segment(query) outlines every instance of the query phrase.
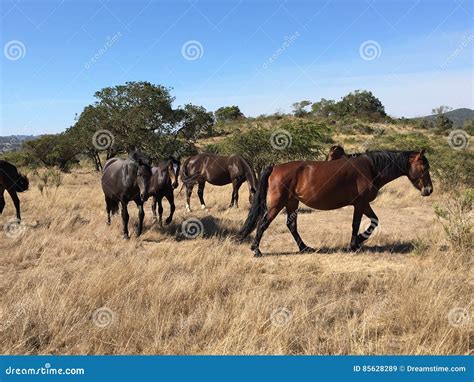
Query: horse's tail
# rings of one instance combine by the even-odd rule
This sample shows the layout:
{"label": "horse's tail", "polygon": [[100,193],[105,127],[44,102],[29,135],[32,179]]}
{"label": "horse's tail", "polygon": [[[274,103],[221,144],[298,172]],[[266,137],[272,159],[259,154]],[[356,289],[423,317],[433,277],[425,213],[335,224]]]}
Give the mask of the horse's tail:
{"label": "horse's tail", "polygon": [[267,200],[268,184],[268,180],[273,170],[273,166],[268,166],[261,173],[259,182],[257,190],[246,220],[238,235],[241,241],[246,237],[255,229],[258,222],[267,210]]}
{"label": "horse's tail", "polygon": [[18,173],[18,177],[16,183],[15,182],[15,187],[16,191],[20,193],[28,190],[29,188],[29,178],[28,180],[27,176],[23,175],[20,173]]}
{"label": "horse's tail", "polygon": [[107,210],[111,212],[113,216],[115,214],[119,211],[119,201],[117,200],[112,199],[106,196],[105,198],[107,207]]}
{"label": "horse's tail", "polygon": [[192,157],[188,157],[183,164],[181,174],[181,178],[182,182],[186,187],[190,187],[194,185],[199,177],[200,176],[194,175],[192,175],[188,174],[188,170],[187,166],[189,162]]}

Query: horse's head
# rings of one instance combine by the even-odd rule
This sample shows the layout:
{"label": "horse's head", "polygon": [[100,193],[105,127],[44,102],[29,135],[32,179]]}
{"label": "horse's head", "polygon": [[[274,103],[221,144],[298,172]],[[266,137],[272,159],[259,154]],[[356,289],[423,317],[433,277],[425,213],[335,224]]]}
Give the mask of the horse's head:
{"label": "horse's head", "polygon": [[18,176],[18,178],[15,184],[16,186],[16,191],[19,192],[23,192],[29,189],[29,181],[28,177],[19,173]]}
{"label": "horse's head", "polygon": [[172,186],[174,189],[178,187],[178,180],[180,169],[180,160],[172,157],[170,157],[168,163],[168,170],[171,182],[172,182]]}
{"label": "horse's head", "polygon": [[345,153],[344,148],[338,145],[334,145],[336,146],[332,146],[329,150],[328,157],[327,155],[326,161],[330,161],[338,159],[339,159],[347,154]]}
{"label": "horse's head", "polygon": [[429,196],[433,191],[433,187],[429,171],[429,163],[427,159],[424,155],[426,149],[424,149],[419,152],[414,152],[410,155],[409,160],[408,177],[412,183],[417,189],[421,191],[421,196]]}
{"label": "horse's head", "polygon": [[138,164],[138,168],[136,181],[138,187],[140,191],[140,197],[143,203],[148,199],[150,188],[152,175],[152,171],[149,159],[139,152],[135,152],[129,157]]}

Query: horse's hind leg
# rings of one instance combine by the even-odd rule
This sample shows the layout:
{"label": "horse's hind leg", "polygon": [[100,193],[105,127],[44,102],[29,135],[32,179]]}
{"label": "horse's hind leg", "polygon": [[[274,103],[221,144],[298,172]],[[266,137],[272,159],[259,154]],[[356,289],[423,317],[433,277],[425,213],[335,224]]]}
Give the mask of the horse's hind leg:
{"label": "horse's hind leg", "polygon": [[20,201],[17,194],[15,190],[8,190],[8,192],[10,195],[13,201],[16,211],[16,216],[18,221],[22,220],[21,219],[20,212]]}
{"label": "horse's hind leg", "polygon": [[201,205],[201,209],[206,209],[206,206],[204,200],[204,192],[205,182],[199,182],[198,185],[198,196],[200,200]]}
{"label": "horse's hind leg", "polygon": [[297,215],[299,202],[298,200],[294,200],[287,203],[286,207],[287,215],[287,219],[286,224],[293,237],[297,244],[299,248],[300,252],[314,252],[314,249],[306,245],[301,238],[297,230]]}
{"label": "horse's hind leg", "polygon": [[371,223],[367,229],[362,233],[358,235],[357,236],[357,240],[360,245],[362,243],[369,238],[378,225],[378,218],[376,214],[374,212],[369,204],[364,208],[364,209],[363,213],[370,219]]}
{"label": "horse's hind leg", "polygon": [[232,183],[233,187],[232,198],[230,203],[229,208],[234,206],[234,204],[237,209],[238,207],[238,200],[239,196],[238,193],[240,188],[244,181],[244,179],[234,179]]}
{"label": "horse's hind leg", "polygon": [[266,212],[258,223],[255,238],[251,246],[251,249],[254,250],[255,257],[259,257],[262,255],[259,249],[260,242],[262,238],[263,234],[268,227],[284,206],[276,206],[271,208]]}
{"label": "horse's hind leg", "polygon": [[111,211],[112,213],[111,203],[107,197],[105,197],[106,207],[107,219],[106,224],[109,225],[111,224]]}
{"label": "horse's hind leg", "polygon": [[191,194],[192,196],[193,185],[188,186],[187,184],[186,186],[186,208],[187,212],[191,212],[190,202]]}
{"label": "horse's hind leg", "polygon": [[129,233],[128,229],[129,215],[127,205],[127,203],[123,202],[121,204],[122,223],[123,225],[123,236],[125,239],[129,239]]}
{"label": "horse's hind leg", "polygon": [[166,226],[167,225],[171,223],[173,216],[173,215],[175,211],[174,196],[173,192],[172,191],[166,195],[166,197],[170,205],[170,214],[165,221]]}

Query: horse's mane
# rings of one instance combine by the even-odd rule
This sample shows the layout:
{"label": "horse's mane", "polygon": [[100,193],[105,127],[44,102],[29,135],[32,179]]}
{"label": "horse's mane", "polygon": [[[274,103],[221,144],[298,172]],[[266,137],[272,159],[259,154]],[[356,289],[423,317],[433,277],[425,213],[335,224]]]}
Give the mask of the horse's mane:
{"label": "horse's mane", "polygon": [[403,174],[407,171],[409,158],[415,152],[411,151],[369,151],[360,155],[367,155],[371,161],[378,175],[384,178],[388,178],[402,174]]}

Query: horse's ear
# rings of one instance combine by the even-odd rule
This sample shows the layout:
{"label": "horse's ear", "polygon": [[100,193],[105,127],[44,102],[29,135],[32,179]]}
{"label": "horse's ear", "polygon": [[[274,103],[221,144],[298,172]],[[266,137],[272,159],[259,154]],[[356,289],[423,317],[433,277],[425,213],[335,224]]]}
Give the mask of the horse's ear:
{"label": "horse's ear", "polygon": [[424,155],[426,151],[426,149],[424,148],[420,151],[419,155],[420,157],[424,156]]}

